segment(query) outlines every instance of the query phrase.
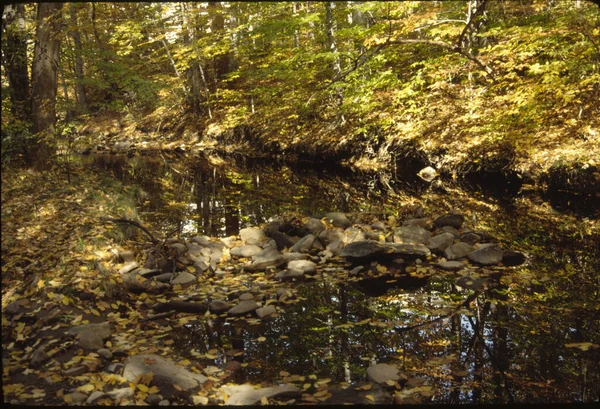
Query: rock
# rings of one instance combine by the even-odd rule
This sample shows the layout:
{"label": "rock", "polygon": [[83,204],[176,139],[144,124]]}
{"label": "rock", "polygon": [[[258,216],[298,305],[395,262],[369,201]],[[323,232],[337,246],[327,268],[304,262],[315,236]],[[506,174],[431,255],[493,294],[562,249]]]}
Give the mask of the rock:
{"label": "rock", "polygon": [[284,258],[285,258],[286,262],[288,262],[296,260],[306,260],[309,256],[308,254],[304,253],[288,253],[290,252],[283,254]]}
{"label": "rock", "polygon": [[276,313],[276,307],[272,305],[267,305],[269,306],[262,307],[257,309],[256,312],[257,316],[261,319],[267,318]]}
{"label": "rock", "polygon": [[458,259],[464,257],[476,249],[472,246],[463,242],[459,242],[453,244],[446,248],[444,252],[444,256],[449,260]]}
{"label": "rock", "polygon": [[202,257],[202,250],[203,250],[205,246],[202,246],[194,242],[188,242],[190,243],[186,243],[186,245],[187,249],[188,249],[186,254],[193,260],[198,257]]}
{"label": "rock", "polygon": [[421,257],[425,257],[430,256],[431,252],[426,246],[422,244],[410,243],[386,243],[385,247],[387,250],[386,254],[387,254],[391,257],[405,257],[410,258]]}
{"label": "rock", "polygon": [[270,222],[263,228],[263,229],[266,235],[270,237],[272,237],[275,232],[279,232],[282,224],[282,220],[274,220]]}
{"label": "rock", "polygon": [[425,218],[414,218],[406,220],[402,223],[404,227],[405,226],[414,226],[423,228],[427,228],[427,227],[429,223],[429,219]]}
{"label": "rock", "polygon": [[473,245],[482,241],[482,237],[479,235],[473,232],[465,232],[459,236],[460,240],[468,244]]}
{"label": "rock", "polygon": [[386,247],[378,242],[370,241],[357,241],[348,244],[344,247],[339,255],[342,257],[353,259],[363,259],[370,258],[374,256],[379,255],[386,252]]}
{"label": "rock", "polygon": [[168,283],[172,280],[175,275],[172,273],[163,273],[152,278],[155,280],[164,283]]}
{"label": "rock", "polygon": [[451,226],[443,226],[437,230],[440,233],[451,233],[455,238],[459,237],[460,234],[457,229]]}
{"label": "rock", "polygon": [[216,314],[221,314],[225,312],[226,312],[232,308],[232,305],[226,302],[219,300],[214,300],[210,302],[209,307],[210,312]]}
{"label": "rock", "polygon": [[387,226],[382,222],[381,221],[377,221],[371,225],[371,228],[376,231],[384,232],[387,230]]}
{"label": "rock", "polygon": [[345,229],[351,226],[352,224],[347,218],[345,214],[340,212],[331,212],[324,215],[325,219],[330,223],[334,225],[332,226],[339,227]]}
{"label": "rock", "polygon": [[247,244],[252,244],[256,245],[261,243],[261,242],[266,236],[264,231],[259,228],[251,227],[249,228],[245,228],[240,230],[239,234],[242,241]]}
{"label": "rock", "polygon": [[329,230],[325,230],[318,235],[318,238],[322,244],[326,246],[336,241],[343,242],[344,238],[344,234],[341,231],[333,229],[327,229]]}
{"label": "rock", "polygon": [[278,279],[284,281],[289,281],[295,279],[304,279],[304,272],[303,272],[299,270],[285,270],[278,272],[273,278]]}
{"label": "rock", "polygon": [[81,392],[71,392],[73,393],[65,394],[63,397],[64,400],[70,402],[70,404],[77,405],[83,403],[88,397],[87,395]]}
{"label": "rock", "polygon": [[7,305],[5,308],[3,308],[2,312],[7,314],[10,315],[16,315],[21,312],[25,312],[24,303],[25,305],[25,300],[16,300]]}
{"label": "rock", "polygon": [[265,388],[255,389],[250,385],[225,385],[222,388],[229,397],[225,405],[254,405],[261,401],[262,396],[263,397],[269,398],[282,397],[300,398],[302,394],[302,390],[296,386],[288,385],[275,386]]}
{"label": "rock", "polygon": [[145,278],[152,278],[160,275],[163,273],[162,270],[158,269],[138,268],[140,269],[135,270],[135,274],[139,275]]}
{"label": "rock", "polygon": [[[367,378],[371,381],[377,383],[381,385],[386,385],[387,380],[396,381],[401,379],[403,374],[401,374],[400,370],[397,368],[388,364],[380,363],[371,366],[367,368]],[[406,379],[406,376],[403,377]]]}
{"label": "rock", "polygon": [[476,250],[468,254],[468,258],[472,261],[479,264],[486,265],[490,265],[499,263],[503,258],[503,252],[501,248],[498,244],[492,243],[483,244]]}
{"label": "rock", "polygon": [[98,355],[108,360],[111,360],[113,356],[112,352],[109,350],[105,348],[101,348],[96,351]]}
{"label": "rock", "polygon": [[253,256],[253,260],[251,264],[245,268],[251,271],[263,271],[270,267],[277,267],[285,263],[285,259],[282,254],[277,251],[278,250],[272,248],[268,248],[261,251]]}
{"label": "rock", "polygon": [[196,260],[195,262],[194,260],[193,266],[196,270],[200,272],[204,272],[208,270],[210,268],[209,261],[211,260]]}
{"label": "rock", "polygon": [[301,239],[293,245],[290,249],[291,252],[298,252],[305,253],[309,251],[312,246],[315,239],[315,236],[312,234],[308,234]]}
{"label": "rock", "polygon": [[282,250],[286,248],[288,248],[294,245],[295,243],[294,239],[289,236],[286,234],[278,231],[274,231],[271,236],[275,241],[277,245],[277,249],[281,251]]}
{"label": "rock", "polygon": [[207,236],[195,236],[190,240],[200,245],[201,246],[207,246],[210,242],[210,238]]}
{"label": "rock", "polygon": [[380,241],[382,237],[381,236],[379,232],[367,231],[363,232],[364,235],[366,240]]}
{"label": "rock", "polygon": [[[139,375],[150,372],[154,374],[153,379],[153,383],[157,385],[162,392],[166,392],[167,395],[174,392],[173,384],[178,384],[184,391],[188,391],[199,386],[208,380],[204,375],[193,373],[184,368],[177,365],[172,361],[168,360],[156,355],[137,355],[127,358],[122,376],[130,382],[131,382]],[[161,394],[166,397],[164,393]]]}
{"label": "rock", "polygon": [[295,260],[289,262],[287,266],[288,270],[295,270],[303,272],[305,274],[312,275],[316,273],[316,264],[309,260]]}
{"label": "rock", "polygon": [[178,275],[171,282],[172,286],[178,284],[184,286],[186,286],[194,284],[197,282],[197,277],[193,274],[190,273],[186,271],[185,271],[178,273]]}
{"label": "rock", "polygon": [[99,399],[104,396],[105,396],[105,393],[101,391],[93,391],[86,400],[87,405],[88,404],[91,404],[98,399]]}
{"label": "rock", "polygon": [[238,298],[240,301],[253,300],[254,300],[254,295],[251,293],[246,292],[246,293],[241,294]]}
{"label": "rock", "polygon": [[403,226],[395,230],[394,235],[394,241],[398,243],[415,243],[422,244],[427,243],[431,236],[431,233],[427,230],[421,227],[417,226]]}
{"label": "rock", "polygon": [[175,252],[176,256],[178,257],[182,255],[188,251],[187,246],[183,243],[175,242],[170,244],[171,249]]}
{"label": "rock", "polygon": [[345,244],[357,241],[363,241],[367,239],[367,238],[363,230],[360,229],[355,227],[348,227],[344,232],[344,238],[343,240]]}
{"label": "rock", "polygon": [[237,238],[233,236],[231,236],[229,237],[221,238],[220,241],[222,243],[226,246],[224,247],[230,248],[234,247],[238,242]]}
{"label": "rock", "polygon": [[163,400],[162,396],[157,394],[151,394],[147,396],[145,400],[149,405],[156,406]]}
{"label": "rock", "polygon": [[136,269],[141,266],[137,263],[138,262],[133,261],[125,264],[118,272],[119,274],[123,275],[128,273]]}
{"label": "rock", "polygon": [[72,376],[72,377],[81,375],[89,371],[89,370],[86,366],[82,365],[78,366],[75,366],[63,371],[64,376]]}
{"label": "rock", "polygon": [[457,229],[460,229],[464,221],[464,215],[457,213],[451,213],[453,214],[448,214],[438,217],[433,223],[434,227],[451,226]]}
{"label": "rock", "polygon": [[246,245],[232,248],[229,253],[233,256],[240,257],[249,258],[263,250],[258,245],[252,244],[248,244],[250,245]]}
{"label": "rock", "polygon": [[329,243],[326,248],[328,250],[334,255],[340,255],[344,247],[342,240],[336,240],[336,241]]}
{"label": "rock", "polygon": [[420,178],[428,182],[430,182],[437,176],[437,172],[436,169],[430,166],[427,166],[419,171],[417,174]]}
{"label": "rock", "polygon": [[[133,399],[135,393],[133,389],[129,387],[125,387],[107,392],[106,395],[112,399],[117,401]],[[131,381],[133,380],[132,378]]]}
{"label": "rock", "polygon": [[458,261],[442,261],[437,264],[441,269],[442,269],[450,271],[457,271],[462,269],[466,266],[464,264]]}
{"label": "rock", "polygon": [[306,227],[313,235],[318,236],[321,232],[325,230],[326,228],[325,224],[320,220],[315,218],[309,218],[307,222],[306,223]]}
{"label": "rock", "polygon": [[506,266],[515,266],[523,264],[525,262],[526,258],[524,254],[520,252],[506,250],[503,252],[502,263]]}
{"label": "rock", "polygon": [[170,401],[165,399],[165,400],[160,401],[158,404],[158,406],[171,406]]}
{"label": "rock", "polygon": [[228,315],[233,316],[242,316],[250,312],[254,311],[261,307],[253,300],[243,300],[239,304],[228,310]]}
{"label": "rock", "polygon": [[135,262],[135,253],[132,251],[120,251],[119,253],[119,257],[122,261],[122,262],[126,264],[131,262]]}
{"label": "rock", "polygon": [[110,337],[110,326],[108,322],[104,322],[102,323],[81,325],[70,328],[67,332],[69,334],[76,335],[78,338],[80,347],[86,349],[98,350],[103,348],[104,344],[104,340]]}
{"label": "rock", "polygon": [[454,236],[450,233],[443,233],[430,238],[428,244],[428,248],[434,253],[443,253],[446,248],[452,244],[454,240]]}
{"label": "rock", "polygon": [[107,371],[110,373],[117,373],[125,366],[121,363],[112,363],[114,364],[110,364],[107,368]]}

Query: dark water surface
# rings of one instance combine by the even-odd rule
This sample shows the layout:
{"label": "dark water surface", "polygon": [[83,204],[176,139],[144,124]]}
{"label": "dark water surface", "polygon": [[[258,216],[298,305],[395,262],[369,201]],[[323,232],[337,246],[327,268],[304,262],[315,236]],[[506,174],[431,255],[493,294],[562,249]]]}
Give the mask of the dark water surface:
{"label": "dark water surface", "polygon": [[411,175],[359,173],[341,169],[296,168],[280,164],[208,157],[186,159],[105,155],[86,158],[87,165],[109,173],[126,184],[140,186],[143,201],[138,210],[141,220],[164,234],[176,230],[185,237],[200,234],[223,237],[237,234],[242,227],[264,223],[283,213],[317,216],[332,210],[355,214],[367,212],[384,220],[391,215],[401,218],[423,214],[434,218],[454,208],[466,215],[466,225],[485,231],[497,238],[503,247],[525,252],[529,258],[523,266],[499,270],[493,281],[463,309],[454,314],[450,308],[474,294],[473,288],[458,287],[455,277],[428,275],[410,282],[390,276],[370,282],[340,282],[335,279],[336,270],[345,267],[332,265],[317,282],[298,284],[300,301],[286,306],[284,312],[269,321],[200,319],[177,331],[176,342],[184,356],[207,365],[218,365],[233,359],[246,363],[237,376],[237,382],[284,381],[289,374],[330,378],[332,383],[364,381],[366,368],[373,363],[390,363],[424,382],[416,401],[442,403],[582,402],[597,402],[600,398],[600,252],[597,199],[553,199],[524,194],[496,179],[486,186],[485,180],[462,186],[447,182],[431,185]]}

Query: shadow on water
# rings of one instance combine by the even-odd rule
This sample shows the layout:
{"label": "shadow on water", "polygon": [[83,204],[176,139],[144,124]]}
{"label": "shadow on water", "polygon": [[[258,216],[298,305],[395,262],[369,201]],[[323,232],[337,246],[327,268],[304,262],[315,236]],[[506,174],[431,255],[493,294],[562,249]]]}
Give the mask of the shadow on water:
{"label": "shadow on water", "polygon": [[241,227],[260,224],[281,213],[316,215],[329,211],[374,212],[384,219],[390,209],[426,207],[431,216],[458,206],[470,222],[496,236],[505,247],[528,253],[528,262],[479,287],[480,279],[427,272],[422,276],[379,277],[361,281],[339,280],[324,273],[315,282],[299,284],[296,301],[284,304],[280,314],[267,321],[238,318],[202,318],[172,330],[177,350],[200,364],[222,366],[233,360],[245,364],[235,372],[235,382],[285,382],[289,374],[303,377],[307,383],[310,375],[351,383],[366,379],[365,369],[373,363],[391,363],[435,390],[434,403],[590,402],[600,400],[600,324],[599,295],[600,248],[596,229],[597,207],[567,205],[570,212],[556,212],[557,205],[537,196],[518,194],[513,186],[491,186],[472,180],[466,191],[449,182],[429,185],[412,175],[399,182],[384,174],[353,172],[329,168],[296,169],[286,164],[231,160],[226,164],[219,157],[203,157],[181,162],[164,157],[131,158],[106,155],[86,158],[88,165],[108,172],[126,184],[140,185],[146,196],[139,209],[142,219],[165,233],[177,227],[182,235],[206,234],[220,237],[237,234]]}

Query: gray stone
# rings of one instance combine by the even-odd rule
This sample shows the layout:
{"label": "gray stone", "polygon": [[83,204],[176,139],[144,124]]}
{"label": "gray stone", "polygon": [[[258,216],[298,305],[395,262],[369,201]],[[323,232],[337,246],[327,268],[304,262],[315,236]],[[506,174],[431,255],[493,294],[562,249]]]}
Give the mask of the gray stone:
{"label": "gray stone", "polygon": [[71,403],[77,405],[83,403],[88,397],[87,395],[81,392],[73,392],[63,396],[63,399],[67,398]]}
{"label": "gray stone", "polygon": [[265,388],[255,389],[250,385],[225,385],[222,388],[229,397],[225,405],[254,405],[261,401],[262,397],[270,398],[281,397],[286,397],[297,398],[301,397],[302,391],[300,388],[290,385],[285,385],[269,387]]}
{"label": "gray stone", "polygon": [[104,340],[110,337],[110,326],[108,322],[102,322],[104,323],[88,324],[72,327],[66,333],[78,336],[78,344],[81,348],[97,350],[103,348],[104,344]]}
{"label": "gray stone", "polygon": [[430,250],[423,244],[411,243],[387,243],[384,245],[387,250],[385,253],[392,257],[405,257],[409,258],[422,257],[426,257],[431,254]]}
{"label": "gray stone", "polygon": [[210,260],[196,260],[195,262],[194,260],[193,266],[196,270],[200,272],[204,272],[208,270],[210,268],[209,261]]}
{"label": "gray stone", "polygon": [[195,236],[190,240],[200,245],[201,246],[207,246],[210,242],[210,238],[207,236]]}
{"label": "gray stone", "polygon": [[427,243],[432,234],[427,230],[421,227],[417,226],[402,226],[395,230],[394,235],[394,241],[398,243],[415,243],[422,244]]}
{"label": "gray stone", "polygon": [[461,241],[471,245],[476,245],[474,244],[479,243],[482,241],[482,237],[478,234],[473,232],[465,232],[459,236]]}
{"label": "gray stone", "polygon": [[438,175],[436,169],[430,166],[427,166],[419,171],[417,174],[420,178],[428,182],[431,182]]}
{"label": "gray stone", "polygon": [[325,215],[325,219],[330,223],[334,225],[332,226],[343,228],[345,229],[351,226],[352,224],[347,218],[345,214],[340,212],[331,212],[326,214]]}
{"label": "gray stone", "polygon": [[180,256],[187,252],[188,248],[187,247],[184,243],[175,242],[170,244],[171,250],[172,248],[175,252],[176,256]]}
{"label": "gray stone", "polygon": [[327,229],[329,230],[325,230],[318,235],[318,237],[322,244],[326,246],[331,243],[336,241],[343,242],[344,238],[344,234],[340,231],[335,229]]}
{"label": "gray stone", "polygon": [[288,248],[294,245],[295,244],[295,240],[286,234],[278,231],[274,231],[271,236],[276,243],[278,251],[279,250],[283,250],[284,248]]}
{"label": "gray stone", "polygon": [[159,404],[163,399],[164,398],[160,395],[156,394],[151,394],[147,396],[145,400],[149,405],[155,406]]}
{"label": "gray stone", "polygon": [[462,269],[466,266],[464,264],[458,261],[442,261],[437,264],[441,269],[442,269],[450,271],[457,271]]}
{"label": "gray stone", "polygon": [[315,236],[312,234],[308,234],[299,240],[290,248],[290,252],[308,252],[312,246],[314,241],[315,241]]}
{"label": "gray stone", "polygon": [[183,271],[178,274],[176,278],[174,278],[171,282],[172,286],[178,284],[184,286],[193,284],[197,282],[197,277],[193,274],[190,273],[186,271]]}
{"label": "gray stone", "polygon": [[427,227],[429,223],[429,219],[425,218],[414,218],[406,220],[402,223],[404,227],[405,226],[412,226],[424,228],[428,228]]}
{"label": "gray stone", "polygon": [[107,367],[107,371],[110,373],[116,373],[120,371],[124,366],[122,363],[114,363],[112,364],[111,364]]}
{"label": "gray stone", "polygon": [[243,300],[239,304],[228,310],[228,315],[233,316],[242,316],[250,312],[254,311],[261,307],[253,300]]}
{"label": "gray stone", "polygon": [[328,250],[334,255],[339,255],[343,251],[344,245],[342,241],[343,240],[336,240],[336,241],[329,243],[326,248]]}
{"label": "gray stone", "polygon": [[132,251],[120,251],[119,254],[120,259],[125,263],[135,262],[135,253]]}
{"label": "gray stone", "polygon": [[440,233],[451,233],[455,238],[459,237],[460,234],[457,229],[451,226],[443,226],[437,231]]}
{"label": "gray stone", "polygon": [[33,352],[32,357],[30,362],[30,366],[33,368],[38,368],[50,359],[50,358],[45,351],[45,346],[43,345],[39,347]]}
{"label": "gray stone", "polygon": [[383,363],[379,363],[371,366],[367,368],[367,378],[371,381],[377,383],[381,385],[385,385],[388,380],[394,381],[398,381],[401,377],[401,373],[399,369],[393,366]]}
{"label": "gray stone", "polygon": [[96,351],[98,355],[99,355],[104,358],[110,360],[112,359],[113,355],[111,351],[105,348],[101,348]]}
{"label": "gray stone", "polygon": [[88,368],[83,365],[78,366],[72,367],[63,371],[64,376],[72,376],[72,377],[81,375],[87,372],[88,372]]}
{"label": "gray stone", "polygon": [[482,244],[479,248],[472,252],[468,254],[468,258],[472,261],[479,264],[485,265],[489,265],[496,264],[502,261],[503,256],[503,252],[501,248],[498,244],[492,243]]}
{"label": "gray stone", "polygon": [[344,247],[339,255],[346,258],[356,259],[369,258],[386,252],[386,247],[383,245],[373,241],[356,241],[348,244]]}
{"label": "gray stone", "polygon": [[[187,255],[190,256],[197,257],[201,257],[202,255],[202,251],[204,247],[194,242],[191,242],[186,244],[188,250],[187,251]],[[193,259],[195,258],[190,257]]]}
{"label": "gray stone", "polygon": [[176,384],[186,391],[197,387],[208,380],[204,375],[193,373],[182,367],[178,366],[172,361],[168,360],[156,355],[136,355],[128,358],[125,364],[125,368],[122,376],[126,379],[131,382],[138,376],[151,371],[154,375],[154,382],[158,383],[162,381],[171,385]]}
{"label": "gray stone", "polygon": [[139,275],[145,278],[152,278],[162,274],[162,270],[158,269],[138,268],[140,269],[135,270],[135,274]]}
{"label": "gray stone", "polygon": [[221,238],[220,241],[222,243],[228,248],[231,248],[238,244],[238,241],[236,237],[231,236],[229,237]]}
{"label": "gray stone", "polygon": [[345,244],[358,241],[363,241],[367,239],[366,235],[365,235],[364,231],[356,227],[348,227],[344,232],[344,238],[343,240]]}
{"label": "gray stone", "polygon": [[210,312],[216,314],[221,314],[225,312],[226,312],[232,308],[232,305],[226,302],[219,300],[214,300],[210,302],[209,307]]}
{"label": "gray stone", "polygon": [[305,274],[312,275],[316,273],[316,264],[309,260],[296,260],[288,262],[287,266],[288,270],[296,270],[301,271]]}
{"label": "gray stone", "polygon": [[246,228],[240,230],[239,234],[242,241],[247,244],[254,244],[256,245],[261,243],[266,236],[263,230],[259,228],[252,227]]}
{"label": "gray stone", "polygon": [[304,272],[303,272],[299,270],[287,270],[287,269],[277,273],[273,278],[278,279],[284,281],[290,281],[296,279],[304,279]]}
{"label": "gray stone", "polygon": [[277,267],[285,263],[285,259],[282,254],[277,251],[278,250],[272,248],[268,248],[258,253],[253,256],[253,260],[251,264],[245,268],[250,271],[263,271],[270,267]]}
{"label": "gray stone", "polygon": [[267,305],[269,306],[262,307],[257,309],[256,312],[257,316],[261,319],[267,318],[268,317],[276,313],[276,307],[272,305]]}
{"label": "gray stone", "polygon": [[165,400],[160,401],[158,404],[158,406],[171,406],[170,401],[165,399]]}
{"label": "gray stone", "polygon": [[308,254],[304,253],[293,253],[289,252],[284,254],[283,255],[285,259],[287,263],[288,262],[296,260],[306,260],[309,256]]}
{"label": "gray stone", "polygon": [[250,300],[254,300],[254,295],[251,293],[249,293],[247,292],[242,294],[237,298],[241,301]]}
{"label": "gray stone", "polygon": [[306,223],[306,227],[313,235],[318,236],[318,234],[325,230],[326,228],[325,224],[320,220],[315,218],[309,218],[307,222]]}
{"label": "gray stone", "polygon": [[432,252],[437,253],[443,253],[444,250],[454,242],[454,236],[450,233],[443,233],[430,238],[428,243],[428,247]]}
{"label": "gray stone", "polygon": [[464,257],[476,249],[472,246],[463,242],[459,242],[453,244],[446,248],[444,252],[444,256],[449,260],[453,260],[458,259]]}
{"label": "gray stone", "polygon": [[387,230],[387,226],[382,222],[381,221],[377,221],[371,225],[371,228],[376,231],[380,231],[383,232]]}
{"label": "gray stone", "polygon": [[86,400],[87,405],[92,403],[98,399],[103,398],[101,397],[105,396],[105,393],[101,391],[93,391]]}
{"label": "gray stone", "polygon": [[168,283],[173,279],[174,275],[173,273],[163,273],[152,278],[155,280],[164,283]]}
{"label": "gray stone", "polygon": [[133,261],[125,264],[118,272],[119,274],[123,275],[128,273],[136,269],[141,266],[137,263],[138,262]]}
{"label": "gray stone", "polygon": [[[128,387],[117,389],[107,392],[106,395],[107,396],[114,400],[120,401],[126,399],[133,399],[135,392],[132,388]],[[129,380],[133,382],[133,379]]]}
{"label": "gray stone", "polygon": [[451,226],[457,229],[460,229],[464,221],[464,215],[457,213],[448,214],[438,217],[434,222],[434,226],[437,227],[447,226]]}
{"label": "gray stone", "polygon": [[235,247],[230,250],[230,254],[233,256],[240,257],[249,258],[255,255],[261,251],[263,250],[258,245],[252,244],[248,244],[250,245],[245,245],[237,247]]}

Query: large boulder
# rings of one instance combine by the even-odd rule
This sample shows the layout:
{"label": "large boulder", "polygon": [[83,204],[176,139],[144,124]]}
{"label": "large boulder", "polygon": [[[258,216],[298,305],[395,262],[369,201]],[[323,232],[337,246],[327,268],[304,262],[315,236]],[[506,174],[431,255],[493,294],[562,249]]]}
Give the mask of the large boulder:
{"label": "large boulder", "polygon": [[489,265],[496,264],[502,261],[503,257],[503,250],[498,244],[494,243],[486,243],[488,244],[483,244],[476,250],[468,254],[468,258],[472,261],[479,264],[485,265]]}
{"label": "large boulder", "polygon": [[262,251],[261,247],[255,244],[247,244],[249,245],[238,246],[240,247],[235,247],[230,250],[230,253],[232,256],[239,257],[249,258],[255,255],[261,251]]}
{"label": "large boulder", "polygon": [[260,244],[265,237],[265,233],[262,229],[249,227],[251,228],[245,228],[240,230],[239,234],[242,241],[247,244],[256,244],[254,245]]}
{"label": "large boulder", "polygon": [[431,236],[430,232],[422,227],[416,226],[403,226],[396,229],[394,233],[394,241],[398,243],[418,243],[422,244],[427,243]]}
{"label": "large boulder", "polygon": [[433,237],[429,239],[427,246],[434,253],[443,253],[444,250],[452,244],[454,240],[454,236],[450,233],[443,233]]}
{"label": "large boulder", "polygon": [[438,217],[433,223],[436,228],[444,226],[451,226],[457,229],[460,229],[464,221],[464,215],[457,213],[448,214]]}
{"label": "large boulder", "polygon": [[339,227],[345,229],[351,226],[352,224],[347,218],[345,214],[340,212],[332,212],[325,214],[324,218],[330,223],[334,225],[332,226]]}
{"label": "large boulder", "polygon": [[382,244],[372,241],[356,241],[346,245],[342,250],[339,256],[352,259],[367,259],[377,255],[383,254],[387,251],[386,247]]}
{"label": "large boulder", "polygon": [[271,267],[277,267],[285,263],[285,257],[274,248],[270,247],[261,251],[253,256],[253,260],[251,264],[245,268],[250,271],[263,271]]}

